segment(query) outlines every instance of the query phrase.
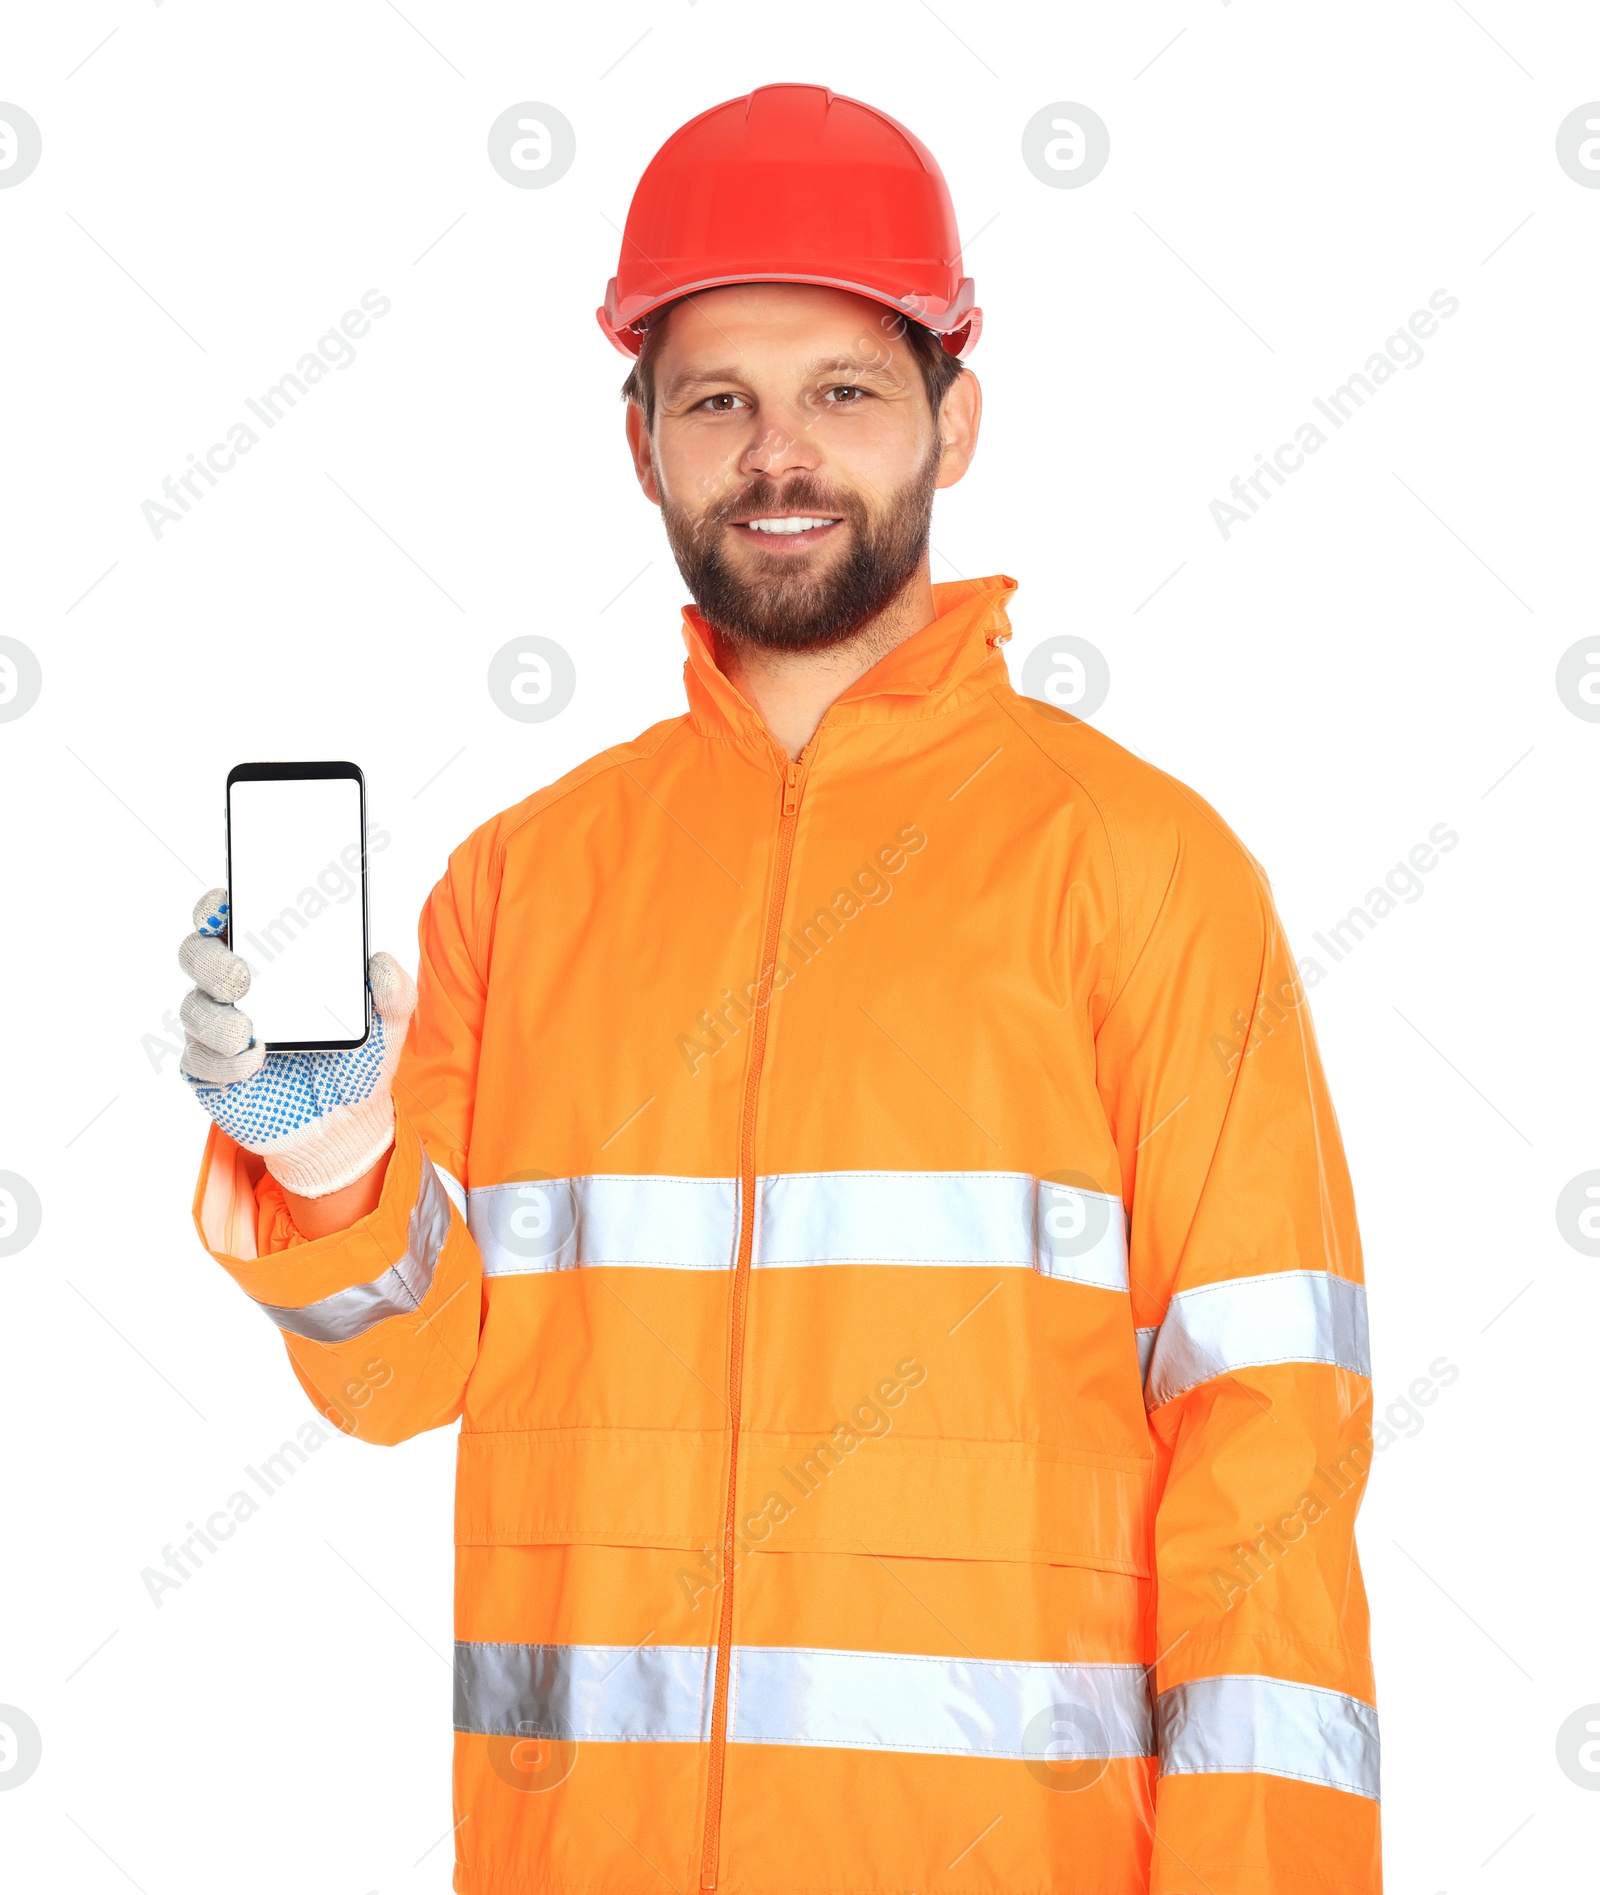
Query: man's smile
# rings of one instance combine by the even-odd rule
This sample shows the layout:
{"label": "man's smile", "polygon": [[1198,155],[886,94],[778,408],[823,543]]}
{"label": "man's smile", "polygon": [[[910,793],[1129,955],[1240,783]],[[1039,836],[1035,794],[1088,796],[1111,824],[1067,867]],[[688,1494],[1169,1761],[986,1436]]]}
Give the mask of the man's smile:
{"label": "man's smile", "polygon": [[786,554],[822,543],[842,521],[841,517],[813,514],[761,514],[727,523],[737,536],[748,541],[761,543],[765,549],[781,554]]}

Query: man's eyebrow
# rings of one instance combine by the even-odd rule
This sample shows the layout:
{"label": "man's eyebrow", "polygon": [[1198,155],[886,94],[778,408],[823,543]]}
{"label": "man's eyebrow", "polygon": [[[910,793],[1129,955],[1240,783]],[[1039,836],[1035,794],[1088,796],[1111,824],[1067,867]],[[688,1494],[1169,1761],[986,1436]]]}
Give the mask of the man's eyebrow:
{"label": "man's eyebrow", "polygon": [[818,358],[808,365],[805,373],[807,380],[829,373],[844,373],[863,379],[874,378],[897,381],[902,379],[888,358],[842,354],[834,356]]}
{"label": "man's eyebrow", "polygon": [[689,368],[680,371],[670,379],[662,391],[661,399],[670,400],[691,389],[702,386],[737,384],[742,378],[736,369],[725,367],[707,369]]}

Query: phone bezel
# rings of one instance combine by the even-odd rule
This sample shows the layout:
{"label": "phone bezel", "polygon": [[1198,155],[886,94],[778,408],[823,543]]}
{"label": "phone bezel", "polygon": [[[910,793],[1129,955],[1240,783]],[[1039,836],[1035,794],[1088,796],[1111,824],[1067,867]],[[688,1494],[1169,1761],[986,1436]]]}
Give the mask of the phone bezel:
{"label": "phone bezel", "polygon": [[[365,776],[359,766],[349,761],[266,762],[239,763],[229,770],[225,788],[225,837],[229,909],[228,945],[233,946],[233,915],[231,801],[233,785],[239,782],[351,779],[358,785],[360,814],[360,887],[363,970],[370,959],[368,904],[368,830]],[[363,981],[364,1014],[363,1031],[359,1038],[350,1039],[263,1041],[268,1053],[296,1051],[321,1052],[357,1049],[366,1044],[372,1032],[372,999],[370,987]]]}

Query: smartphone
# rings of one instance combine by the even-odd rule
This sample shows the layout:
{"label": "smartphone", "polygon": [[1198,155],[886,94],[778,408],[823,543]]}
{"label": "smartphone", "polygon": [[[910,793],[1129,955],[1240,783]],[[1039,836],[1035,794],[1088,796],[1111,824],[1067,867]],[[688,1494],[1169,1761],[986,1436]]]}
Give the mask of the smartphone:
{"label": "smartphone", "polygon": [[235,765],[226,778],[226,817],[230,947],[250,966],[251,982],[244,1004],[257,1038],[270,1051],[328,1051],[360,1047],[369,1036],[365,781],[359,766],[348,762],[257,762]]}

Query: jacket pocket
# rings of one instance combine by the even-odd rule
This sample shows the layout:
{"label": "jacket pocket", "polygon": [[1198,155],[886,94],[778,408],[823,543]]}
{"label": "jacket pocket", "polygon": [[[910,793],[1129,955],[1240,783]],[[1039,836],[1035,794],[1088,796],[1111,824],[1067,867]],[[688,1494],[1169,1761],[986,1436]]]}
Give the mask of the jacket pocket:
{"label": "jacket pocket", "polygon": [[742,1442],[740,1530],[753,1544],[767,1539],[762,1522],[773,1523],[773,1548],[897,1556],[1051,1563],[1140,1577],[1149,1575],[1148,1533],[1152,1472],[1150,1461],[1040,1444],[854,1435],[847,1430],[825,1436],[748,1432]]}
{"label": "jacket pocket", "polygon": [[726,1436],[722,1433],[672,1429],[557,1428],[496,1432],[464,1432],[459,1436],[456,1493],[456,1543],[461,1546],[572,1545],[696,1548],[716,1543],[720,1534]]}

